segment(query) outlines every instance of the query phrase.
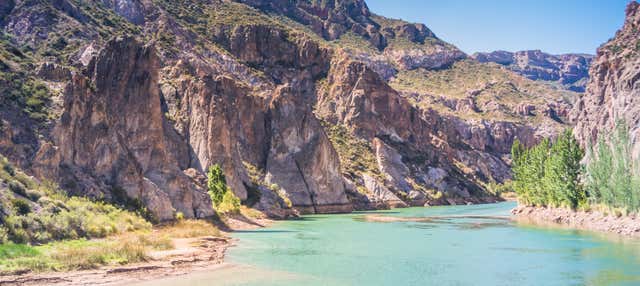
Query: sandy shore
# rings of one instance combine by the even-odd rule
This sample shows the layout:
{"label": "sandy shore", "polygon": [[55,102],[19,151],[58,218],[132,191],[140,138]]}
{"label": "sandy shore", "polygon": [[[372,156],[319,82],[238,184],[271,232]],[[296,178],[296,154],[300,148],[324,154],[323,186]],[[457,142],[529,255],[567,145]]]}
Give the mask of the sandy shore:
{"label": "sandy shore", "polygon": [[569,209],[559,208],[548,208],[519,206],[512,210],[513,219],[519,222],[550,226],[560,226],[583,230],[610,233],[631,237],[640,237],[640,219],[634,215],[624,216],[617,216],[597,211],[574,211]]}
{"label": "sandy shore", "polygon": [[273,221],[266,219],[249,219],[245,217],[226,217],[223,237],[201,237],[195,238],[173,239],[174,249],[150,252],[148,262],[131,264],[123,266],[105,266],[98,269],[66,272],[36,273],[29,273],[17,275],[0,276],[0,286],[9,285],[129,285],[134,283],[188,274],[198,271],[215,270],[223,263],[226,250],[233,245],[234,240],[227,235],[234,231],[260,228],[270,225]]}

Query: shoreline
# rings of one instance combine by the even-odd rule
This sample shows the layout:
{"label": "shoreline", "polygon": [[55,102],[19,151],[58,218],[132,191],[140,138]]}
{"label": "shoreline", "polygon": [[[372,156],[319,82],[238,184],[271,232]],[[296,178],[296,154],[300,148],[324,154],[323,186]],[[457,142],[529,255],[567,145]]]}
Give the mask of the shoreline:
{"label": "shoreline", "polygon": [[172,239],[175,248],[168,250],[154,251],[150,253],[148,261],[123,265],[110,265],[101,267],[97,269],[54,272],[34,272],[18,273],[7,275],[0,275],[0,286],[9,285],[115,285],[127,285],[165,278],[185,275],[199,271],[209,271],[223,266],[227,250],[237,241],[228,235],[235,231],[256,229],[270,226],[274,220],[264,218],[252,219],[231,216],[226,218],[225,223],[227,227],[221,236],[207,236],[192,238],[176,238]]}
{"label": "shoreline", "polygon": [[640,238],[640,219],[634,215],[623,215],[617,216],[596,210],[586,211],[578,211],[562,208],[553,208],[522,206],[519,205],[511,211],[512,219],[517,222],[546,226],[556,226],[578,230],[595,232],[607,234],[613,234],[625,237],[636,238]]}
{"label": "shoreline", "polygon": [[[231,216],[225,218],[224,222],[227,227],[223,232],[223,236],[208,236],[192,238],[176,238],[172,240],[175,247],[169,250],[154,251],[149,254],[149,261],[124,265],[111,265],[89,270],[77,270],[65,272],[37,272],[17,273],[9,275],[0,275],[0,286],[9,285],[127,285],[186,275],[193,273],[205,271],[214,271],[229,264],[225,261],[226,252],[229,248],[234,246],[237,240],[228,236],[235,231],[258,229],[272,225],[276,221],[268,218],[249,218],[242,216]],[[598,211],[574,211],[569,209],[557,208],[529,207],[519,205],[510,211],[511,215],[503,218],[520,223],[563,228],[594,232],[604,234],[614,234],[622,237],[635,238],[640,237],[640,218],[634,216],[616,216]],[[374,215],[367,215],[365,220],[378,222],[413,221],[429,221],[437,218],[399,218]]]}

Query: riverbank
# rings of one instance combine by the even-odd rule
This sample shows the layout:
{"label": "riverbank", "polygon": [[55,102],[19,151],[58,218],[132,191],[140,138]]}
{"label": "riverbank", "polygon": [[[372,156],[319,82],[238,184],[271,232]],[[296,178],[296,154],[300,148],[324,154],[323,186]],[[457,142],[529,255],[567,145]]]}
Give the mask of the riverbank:
{"label": "riverbank", "polygon": [[164,235],[168,232],[172,232],[169,237],[171,247],[165,249],[149,251],[145,255],[143,261],[124,265],[112,264],[85,270],[78,270],[54,272],[33,272],[28,269],[17,270],[9,273],[0,274],[0,285],[123,285],[169,277],[184,275],[198,271],[204,271],[214,269],[222,264],[226,251],[235,242],[228,235],[234,231],[261,228],[269,225],[274,221],[264,218],[252,218],[241,215],[231,215],[225,217],[218,227],[220,231],[211,235],[202,235],[198,233],[188,233],[192,230],[187,227],[174,227],[170,231],[165,227],[155,228],[151,235]]}
{"label": "riverbank", "polygon": [[521,222],[542,225],[558,225],[583,230],[610,233],[631,237],[640,237],[640,219],[635,215],[631,215],[615,214],[596,210],[584,211],[575,211],[570,209],[560,208],[530,207],[528,206],[518,206],[511,211],[514,220]]}

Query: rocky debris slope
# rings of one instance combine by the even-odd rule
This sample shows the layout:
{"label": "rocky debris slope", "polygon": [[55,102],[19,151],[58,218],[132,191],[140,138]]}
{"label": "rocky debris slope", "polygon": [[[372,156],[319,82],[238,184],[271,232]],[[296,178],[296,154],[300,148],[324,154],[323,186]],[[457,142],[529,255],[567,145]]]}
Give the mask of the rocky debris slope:
{"label": "rocky debris slope", "polygon": [[[510,179],[508,151],[515,137],[529,145],[561,128],[565,114],[562,102],[536,98],[543,93],[556,98],[561,96],[534,82],[520,83],[521,77],[502,80],[496,76],[474,80],[461,76],[454,86],[464,86],[464,98],[430,89],[443,72],[456,70],[466,55],[453,46],[438,39],[426,26],[372,15],[362,0],[331,1],[185,0],[51,1],[15,1],[1,9],[1,29],[12,37],[0,38],[0,75],[2,98],[0,152],[29,172],[59,183],[65,190],[77,194],[144,205],[160,220],[170,219],[179,211],[186,217],[205,217],[215,214],[205,190],[207,168],[220,163],[233,192],[243,203],[280,218],[297,211],[303,213],[347,212],[356,209],[398,206],[495,202],[490,186]],[[421,104],[438,96],[446,106],[456,107],[452,112]],[[398,79],[413,79],[413,83],[414,92],[397,84]],[[543,131],[532,126],[547,119],[556,122]],[[488,119],[467,116],[468,112],[478,116],[500,114],[505,116]],[[523,106],[502,102],[516,97]],[[419,76],[405,77],[413,71]]]}
{"label": "rocky debris slope", "polygon": [[596,141],[602,132],[613,129],[617,120],[624,120],[630,129],[635,155],[640,149],[637,141],[640,123],[640,101],[638,97],[640,90],[640,54],[636,43],[640,38],[640,33],[638,29],[640,22],[640,3],[633,1],[626,7],[626,19],[624,25],[613,38],[599,48],[590,70],[591,78],[587,86],[586,93],[580,97],[573,110],[573,114],[576,125],[574,132],[581,143],[585,146]]}
{"label": "rocky debris slope", "polygon": [[593,59],[593,55],[579,54],[571,54],[553,55],[537,50],[530,50],[528,51],[519,51],[514,53],[505,51],[496,51],[488,53],[475,53],[471,57],[483,63],[487,62],[491,62],[506,66],[511,70],[533,80],[537,80],[557,82],[570,90],[578,92],[584,92],[589,76],[589,67]]}

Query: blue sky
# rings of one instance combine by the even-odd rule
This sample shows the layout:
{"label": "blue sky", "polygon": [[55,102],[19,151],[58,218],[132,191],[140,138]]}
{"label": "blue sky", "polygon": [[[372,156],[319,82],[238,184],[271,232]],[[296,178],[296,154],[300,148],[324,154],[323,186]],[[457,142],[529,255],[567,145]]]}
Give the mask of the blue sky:
{"label": "blue sky", "polygon": [[413,22],[424,23],[442,39],[455,45],[467,53],[482,51],[504,50],[511,51],[537,49],[554,54],[567,53],[587,53],[594,54],[598,46],[610,39],[624,22],[624,10],[629,0],[420,0],[366,0],[368,6],[374,13],[393,18],[398,18]]}

